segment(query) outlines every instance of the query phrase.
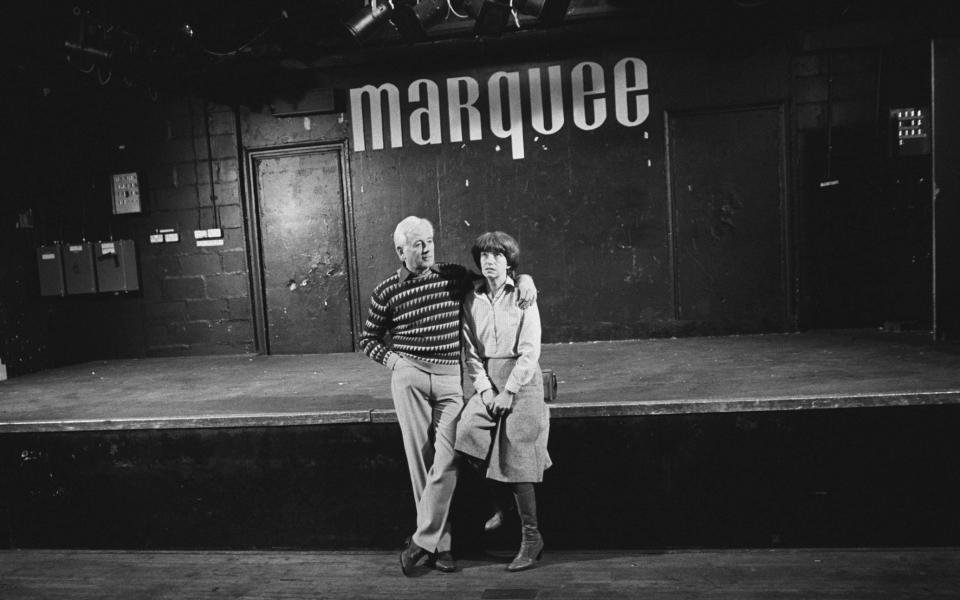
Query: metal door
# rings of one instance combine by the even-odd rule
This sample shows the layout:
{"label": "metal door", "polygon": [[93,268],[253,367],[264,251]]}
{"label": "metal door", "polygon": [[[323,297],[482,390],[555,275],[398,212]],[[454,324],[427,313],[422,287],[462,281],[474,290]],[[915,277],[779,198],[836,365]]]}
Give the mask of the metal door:
{"label": "metal door", "polygon": [[675,304],[676,318],[698,324],[700,331],[744,332],[774,331],[786,328],[789,314],[786,271],[786,230],[783,113],[781,106],[689,114],[670,114],[668,118],[669,162]]}
{"label": "metal door", "polygon": [[255,303],[261,322],[258,327],[258,339],[260,350],[272,354],[351,352],[354,348],[351,271],[348,248],[348,217],[342,146],[317,146],[250,152],[247,162],[250,174],[256,220],[255,277]]}

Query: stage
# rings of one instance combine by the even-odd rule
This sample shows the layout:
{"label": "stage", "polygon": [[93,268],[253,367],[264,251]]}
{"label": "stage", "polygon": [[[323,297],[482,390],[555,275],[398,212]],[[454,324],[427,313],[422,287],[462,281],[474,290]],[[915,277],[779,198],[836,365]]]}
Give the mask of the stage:
{"label": "stage", "polygon": [[[657,339],[544,345],[540,365],[558,374],[558,397],[551,407],[552,419],[570,418],[954,404],[960,403],[960,347],[934,344],[926,333],[894,333],[857,330],[744,336]],[[0,433],[18,432],[281,426],[396,421],[389,392],[389,371],[358,353],[277,356],[209,356],[96,361],[19,377],[0,383]]]}
{"label": "stage", "polygon": [[[927,334],[871,331],[832,331],[795,334],[668,339],[546,345],[540,364],[556,372],[559,392],[551,407],[550,453],[555,463],[538,489],[542,528],[553,549],[754,548],[960,546],[960,348],[933,343]],[[359,353],[302,356],[212,356],[88,362],[0,382],[0,538],[8,548],[169,549],[393,549],[412,531],[414,507],[399,431],[389,396],[389,372]],[[486,517],[480,481],[462,474],[452,511],[458,550],[515,546],[513,525],[490,538],[477,529]]]}

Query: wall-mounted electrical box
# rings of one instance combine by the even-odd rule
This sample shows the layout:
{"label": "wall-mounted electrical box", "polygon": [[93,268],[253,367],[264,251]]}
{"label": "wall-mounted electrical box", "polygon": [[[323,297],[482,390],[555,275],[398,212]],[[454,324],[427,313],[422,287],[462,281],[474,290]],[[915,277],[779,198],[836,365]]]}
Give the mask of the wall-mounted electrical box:
{"label": "wall-mounted electrical box", "polygon": [[292,101],[277,99],[270,105],[271,112],[274,117],[289,117],[304,116],[316,114],[334,114],[346,111],[347,97],[346,91],[342,89],[323,88],[308,92],[298,100]]}
{"label": "wall-mounted electrical box", "polygon": [[135,244],[133,240],[118,240],[109,242],[100,242],[95,245],[96,271],[98,290],[102,292],[119,292],[139,290]]}
{"label": "wall-mounted electrical box", "polygon": [[113,211],[114,214],[121,214],[140,213],[142,209],[141,204],[141,195],[139,178],[137,172],[129,172],[127,173],[119,173],[111,175],[111,191]]}
{"label": "wall-mounted electrical box", "polygon": [[97,292],[96,281],[93,244],[89,242],[84,242],[77,244],[66,244],[63,253],[64,276],[67,294],[84,294]]}
{"label": "wall-mounted electrical box", "polygon": [[62,246],[58,244],[43,245],[37,249],[37,255],[40,289],[41,296],[64,296],[66,292],[64,277]]}
{"label": "wall-mounted electrical box", "polygon": [[892,138],[892,152],[894,156],[923,155],[931,153],[930,133],[930,110],[926,107],[914,107],[912,108],[899,108],[891,109],[890,114]]}

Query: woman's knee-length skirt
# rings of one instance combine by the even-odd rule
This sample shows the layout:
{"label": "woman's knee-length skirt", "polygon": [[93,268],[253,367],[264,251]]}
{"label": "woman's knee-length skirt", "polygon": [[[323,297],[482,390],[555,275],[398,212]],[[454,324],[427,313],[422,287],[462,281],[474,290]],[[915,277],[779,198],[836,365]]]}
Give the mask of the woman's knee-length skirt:
{"label": "woman's knee-length skirt", "polygon": [[[516,395],[512,410],[505,417],[497,418],[490,415],[477,393],[468,400],[461,415],[457,431],[456,449],[477,458],[489,460],[486,474],[488,478],[506,482],[542,482],[544,472],[552,463],[547,448],[549,433],[549,409],[544,400],[542,373],[538,367],[531,381],[522,387]],[[502,390],[517,359],[487,359],[486,364],[487,374],[493,384],[495,393]]]}

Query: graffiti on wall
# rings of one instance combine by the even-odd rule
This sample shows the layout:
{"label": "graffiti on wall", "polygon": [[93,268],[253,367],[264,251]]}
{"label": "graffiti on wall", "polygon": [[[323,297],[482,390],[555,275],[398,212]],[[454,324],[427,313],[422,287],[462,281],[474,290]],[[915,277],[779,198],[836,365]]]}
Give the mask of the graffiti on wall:
{"label": "graffiti on wall", "polygon": [[513,159],[524,159],[526,138],[535,134],[550,135],[561,131],[571,120],[574,127],[584,131],[596,130],[610,121],[625,127],[636,127],[645,122],[650,113],[647,68],[643,59],[626,57],[607,67],[597,62],[583,61],[566,68],[562,65],[547,65],[512,71],[498,70],[484,80],[468,74],[441,79],[419,78],[404,86],[388,82],[377,85],[370,84],[350,89],[350,112],[354,151],[381,150],[386,147],[401,148],[410,143],[421,146],[484,140],[491,136],[509,143]]}

